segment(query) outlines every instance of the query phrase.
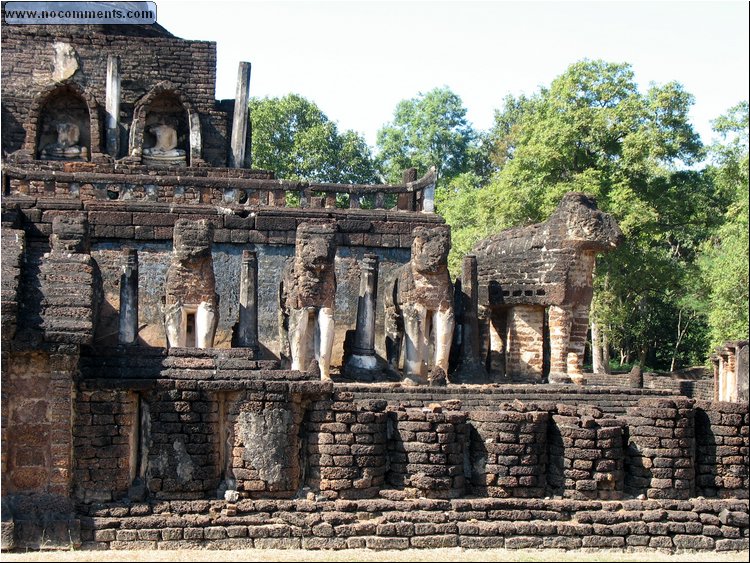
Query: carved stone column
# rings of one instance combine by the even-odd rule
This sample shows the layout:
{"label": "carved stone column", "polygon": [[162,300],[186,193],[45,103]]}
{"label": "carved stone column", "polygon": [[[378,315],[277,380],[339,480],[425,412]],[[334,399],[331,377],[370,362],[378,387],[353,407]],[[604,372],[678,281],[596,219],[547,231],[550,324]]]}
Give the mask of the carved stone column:
{"label": "carved stone column", "polygon": [[460,364],[453,379],[457,382],[475,382],[486,381],[488,375],[485,367],[480,357],[480,349],[478,315],[478,292],[477,261],[475,255],[468,255],[463,258],[462,268],[461,292],[460,297],[462,304],[463,315],[462,334],[461,357]]}
{"label": "carved stone column", "polygon": [[109,55],[107,61],[106,92],[106,149],[108,154],[114,158],[119,157],[119,122],[120,102],[121,86],[119,70],[119,61],[117,56],[113,55]]}
{"label": "carved stone column", "polygon": [[375,352],[375,309],[377,293],[379,259],[377,255],[367,253],[360,264],[361,274],[355,337],[352,349],[352,354],[347,363],[347,369],[353,368],[360,370],[373,370],[378,367]]}
{"label": "carved stone column", "polygon": [[129,345],[135,343],[138,335],[138,254],[136,249],[126,249],[124,252],[125,259],[120,280],[120,305],[119,328],[119,343]]}
{"label": "carved stone column", "polygon": [[248,112],[249,92],[251,65],[249,62],[240,62],[239,64],[232,130],[231,141],[231,145],[230,166],[234,168],[250,167],[250,158],[248,152],[247,134],[248,130]]}
{"label": "carved stone column", "polygon": [[242,256],[241,275],[239,325],[237,336],[237,346],[249,348],[257,353],[259,345],[258,340],[257,290],[258,284],[257,253],[252,251],[244,250]]}

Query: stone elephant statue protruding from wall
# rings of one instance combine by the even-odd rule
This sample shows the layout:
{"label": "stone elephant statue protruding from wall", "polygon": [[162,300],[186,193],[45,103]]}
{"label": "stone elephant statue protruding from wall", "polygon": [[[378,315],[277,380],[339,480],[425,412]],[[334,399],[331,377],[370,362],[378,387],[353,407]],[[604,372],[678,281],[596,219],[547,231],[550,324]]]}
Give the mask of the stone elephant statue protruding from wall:
{"label": "stone elephant statue protruding from wall", "polygon": [[480,333],[487,355],[505,356],[508,375],[529,375],[541,380],[543,359],[542,343],[544,332],[549,332],[549,382],[581,381],[583,357],[587,331],[589,310],[593,294],[593,272],[597,253],[611,251],[623,241],[623,234],[612,216],[598,210],[594,199],[582,193],[570,192],[563,197],[558,207],[546,222],[510,229],[482,240],[473,249],[478,264]]}
{"label": "stone elephant statue protruding from wall", "polygon": [[314,358],[322,380],[330,380],[330,366],[334,336],[334,313],[336,288],[335,265],[336,241],[336,226],[328,224],[302,223],[297,227],[294,260],[285,270],[279,289],[280,329],[282,356],[290,357],[292,370],[308,371],[317,367],[310,362]]}
{"label": "stone elephant statue protruding from wall", "polygon": [[[402,343],[405,345],[403,374],[405,382],[413,384],[425,384],[431,381],[445,380],[448,369],[449,354],[455,325],[453,289],[447,265],[447,258],[450,247],[450,230],[446,225],[432,228],[418,227],[414,229],[410,261],[399,269],[392,286],[386,290],[385,318],[386,328],[386,351],[391,368],[398,369]],[[433,338],[434,357],[430,358],[431,334]],[[428,371],[431,363],[433,367],[428,380]]]}
{"label": "stone elephant statue protruding from wall", "polygon": [[169,347],[187,347],[212,348],[219,318],[219,299],[217,294],[212,255],[213,225],[206,220],[192,221],[182,219],[175,222],[173,238],[173,250],[165,284],[165,328]]}

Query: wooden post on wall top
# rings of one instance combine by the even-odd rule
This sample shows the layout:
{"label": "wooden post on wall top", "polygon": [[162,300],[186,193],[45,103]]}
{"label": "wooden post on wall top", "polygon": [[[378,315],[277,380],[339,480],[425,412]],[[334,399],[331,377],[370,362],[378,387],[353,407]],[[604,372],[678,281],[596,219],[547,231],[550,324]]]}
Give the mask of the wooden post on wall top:
{"label": "wooden post on wall top", "polygon": [[248,110],[251,65],[249,62],[240,62],[239,64],[234,111],[231,141],[230,167],[235,168],[249,168],[251,165],[251,160],[250,147],[248,142],[249,120],[249,108]]}

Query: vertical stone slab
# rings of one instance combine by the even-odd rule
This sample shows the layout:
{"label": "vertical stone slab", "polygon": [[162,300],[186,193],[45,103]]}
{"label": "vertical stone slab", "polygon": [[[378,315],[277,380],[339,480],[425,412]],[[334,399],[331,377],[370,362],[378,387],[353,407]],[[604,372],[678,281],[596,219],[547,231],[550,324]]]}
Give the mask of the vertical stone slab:
{"label": "vertical stone slab", "polygon": [[[414,211],[414,192],[399,193],[397,207],[399,210]],[[402,181],[405,186],[417,180],[417,172],[416,168],[410,168],[404,171]]]}
{"label": "vertical stone slab", "polygon": [[648,399],[641,399],[636,407],[628,407],[625,419],[629,429],[629,440],[626,453],[626,492],[635,496],[642,494],[654,499],[690,499],[695,489],[695,413],[692,400],[684,399]]}
{"label": "vertical stone slab", "polygon": [[231,140],[230,167],[237,168],[250,167],[251,163],[247,138],[249,119],[248,110],[251,64],[248,62],[239,62],[237,82]]}
{"label": "vertical stone slab", "polygon": [[377,294],[378,266],[379,260],[376,254],[366,254],[361,263],[361,277],[357,316],[357,330],[355,336],[353,351],[355,355],[375,357],[375,306]]}
{"label": "vertical stone slab", "polygon": [[106,90],[106,149],[108,154],[113,158],[118,158],[119,154],[120,137],[119,130],[119,120],[121,89],[121,84],[119,70],[119,60],[117,56],[113,55],[109,55],[107,61]]}
{"label": "vertical stone slab", "polygon": [[507,373],[515,380],[521,380],[527,382],[540,382],[543,374],[544,316],[544,308],[533,306],[520,305],[512,308],[508,313],[506,346],[507,352]]}
{"label": "vertical stone slab", "polygon": [[430,184],[423,189],[422,212],[425,213],[435,213],[435,183]]}
{"label": "vertical stone slab", "polygon": [[237,342],[238,346],[248,348],[257,354],[259,346],[258,339],[258,277],[257,254],[244,249],[242,257],[240,287],[240,300],[239,323]]}
{"label": "vertical stone slab", "polygon": [[120,304],[119,327],[119,340],[120,344],[130,345],[136,342],[138,334],[138,254],[136,249],[125,249],[124,254],[125,262],[122,267],[122,272],[120,280]]}

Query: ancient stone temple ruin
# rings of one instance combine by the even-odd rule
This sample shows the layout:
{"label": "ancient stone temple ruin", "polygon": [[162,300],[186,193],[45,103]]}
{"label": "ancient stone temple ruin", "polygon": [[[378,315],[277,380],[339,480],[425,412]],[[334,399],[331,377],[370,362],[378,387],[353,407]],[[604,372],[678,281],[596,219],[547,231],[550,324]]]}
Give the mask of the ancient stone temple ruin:
{"label": "ancient stone temple ruin", "polygon": [[748,547],[748,405],[730,384],[747,360],[747,346],[719,351],[716,379],[730,382],[716,398],[711,387],[643,387],[646,378],[584,375],[582,362],[595,256],[617,245],[623,237],[616,224],[584,194],[567,194],[548,222],[498,234],[482,242],[464,259],[461,277],[452,280],[446,265],[451,230],[434,211],[435,171],[406,171],[399,185],[343,185],[290,181],[250,167],[249,64],[240,63],[236,100],[214,100],[216,44],[178,39],[159,26],[3,26],[2,41],[2,549],[88,548],[301,547],[307,549],[461,547],[653,548],[745,551]]}

